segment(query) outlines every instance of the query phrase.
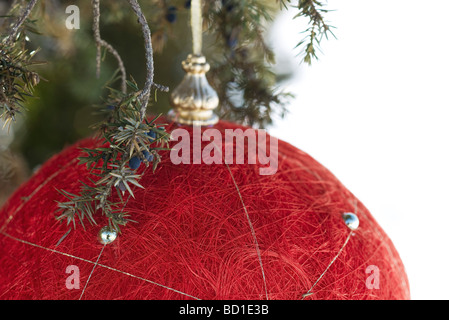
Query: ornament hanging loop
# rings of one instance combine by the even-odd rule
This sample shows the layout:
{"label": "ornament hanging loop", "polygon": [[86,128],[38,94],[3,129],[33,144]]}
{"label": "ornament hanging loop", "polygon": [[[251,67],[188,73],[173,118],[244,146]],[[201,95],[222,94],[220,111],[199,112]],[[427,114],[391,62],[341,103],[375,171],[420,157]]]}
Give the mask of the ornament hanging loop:
{"label": "ornament hanging loop", "polygon": [[210,70],[210,65],[206,62],[206,58],[202,54],[202,11],[201,0],[192,0],[191,7],[191,22],[193,45],[193,54],[188,55],[187,59],[181,63],[186,74],[180,84],[175,88],[170,97],[170,102],[172,109],[168,114],[169,119],[178,123],[188,125],[212,125],[218,122],[218,116],[214,114],[213,110],[217,108],[219,103],[219,99],[217,93],[209,84],[205,74]]}
{"label": "ornament hanging loop", "polygon": [[191,3],[191,24],[192,34],[193,50],[193,54],[198,56],[202,55],[202,18],[202,7],[201,0],[193,0]]}

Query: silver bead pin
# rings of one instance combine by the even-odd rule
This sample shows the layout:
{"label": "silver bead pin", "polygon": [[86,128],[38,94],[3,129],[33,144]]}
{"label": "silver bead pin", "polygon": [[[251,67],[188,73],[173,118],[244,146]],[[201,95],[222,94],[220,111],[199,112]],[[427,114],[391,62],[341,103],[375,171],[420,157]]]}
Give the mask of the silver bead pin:
{"label": "silver bead pin", "polygon": [[356,214],[348,212],[342,214],[342,216],[345,223],[348,228],[354,231],[355,230],[359,227],[359,220]]}
{"label": "silver bead pin", "polygon": [[105,226],[99,231],[98,236],[98,240],[104,245],[112,243],[117,237],[117,231],[114,229],[108,226]]}
{"label": "silver bead pin", "polygon": [[[350,232],[347,237],[344,243],[336,255],[332,260],[324,271],[312,286],[306,293],[302,295],[302,300],[309,296],[313,294],[312,290],[325,274],[333,263],[334,263],[345,247],[350,239],[352,234],[354,233]],[[341,215],[346,226],[352,231],[356,230],[359,226],[359,220],[356,214],[348,212],[346,212]]]}

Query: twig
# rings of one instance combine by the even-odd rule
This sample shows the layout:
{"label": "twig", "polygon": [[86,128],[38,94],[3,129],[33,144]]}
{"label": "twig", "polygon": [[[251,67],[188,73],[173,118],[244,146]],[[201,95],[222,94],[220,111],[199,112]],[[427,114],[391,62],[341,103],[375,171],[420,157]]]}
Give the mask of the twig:
{"label": "twig", "polygon": [[5,43],[8,44],[12,44],[15,40],[22,24],[23,24],[30,14],[32,10],[37,2],[37,0],[30,0],[30,1],[17,21],[12,27],[10,33],[6,39],[5,38]]}
{"label": "twig", "polygon": [[101,40],[99,23],[100,19],[100,0],[92,0],[93,10],[93,26],[94,36],[97,47],[97,54],[96,59],[97,67],[96,74],[98,79],[100,74],[101,54],[101,47],[105,47],[116,59],[118,63],[121,74],[121,91],[126,94],[126,71],[122,60],[118,52],[108,43],[102,39]]}
{"label": "twig", "polygon": [[152,86],[162,91],[167,92],[168,88],[164,86],[153,83],[154,75],[154,70],[153,51],[151,39],[151,31],[149,27],[146,19],[137,1],[138,0],[127,0],[138,18],[138,22],[141,26],[144,38],[145,46],[146,67],[147,73],[145,83],[143,88],[141,92],[138,97],[141,103],[140,115],[142,120],[143,120],[146,114],[146,110],[151,93]]}

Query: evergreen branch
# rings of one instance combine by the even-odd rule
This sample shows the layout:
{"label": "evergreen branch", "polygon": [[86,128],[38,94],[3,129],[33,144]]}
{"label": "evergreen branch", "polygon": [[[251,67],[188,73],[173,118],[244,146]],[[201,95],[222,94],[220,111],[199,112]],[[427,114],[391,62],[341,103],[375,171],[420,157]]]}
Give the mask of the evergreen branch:
{"label": "evergreen branch", "polygon": [[[25,97],[31,97],[33,89],[40,81],[39,74],[28,69],[32,65],[37,63],[31,61],[38,50],[30,52],[25,49],[25,42],[27,38],[24,31],[33,30],[35,29],[30,27],[31,23],[28,18],[37,1],[30,1],[26,7],[14,23],[11,22],[9,26],[9,33],[1,37],[0,46],[0,88],[2,88],[0,95],[0,118],[4,118],[4,125],[9,127],[12,122],[16,120],[16,116],[24,107]],[[19,6],[13,6],[10,11],[9,17],[14,17],[13,13]]]}
{"label": "evergreen branch", "polygon": [[[322,38],[325,37],[328,39],[328,33],[335,37],[331,30],[333,27],[326,22],[323,15],[330,11],[323,8],[323,3],[316,0],[298,0],[297,8],[299,11],[294,18],[304,17],[308,18],[310,27],[303,32],[309,34],[296,45],[297,48],[303,46],[303,61],[308,64],[311,65],[313,59],[317,59],[316,51],[320,46]],[[290,3],[290,0],[284,0],[286,1]]]}
{"label": "evergreen branch", "polygon": [[[217,41],[216,46],[220,48],[222,56],[211,55],[211,63],[210,80],[212,85],[217,91],[220,101],[219,111],[220,117],[254,126],[264,127],[272,123],[272,115],[276,112],[282,115],[285,113],[285,103],[290,95],[279,92],[276,88],[276,76],[271,70],[271,65],[274,61],[274,54],[270,47],[265,43],[264,35],[266,22],[272,20],[271,8],[264,2],[253,0],[240,1],[234,0],[222,0],[220,7],[215,7],[209,4],[205,19],[209,27],[209,33],[217,34]],[[242,98],[236,100],[236,96]]]}
{"label": "evergreen branch", "polygon": [[[104,120],[96,126],[102,129],[101,139],[105,142],[103,146],[92,149],[86,148],[82,149],[85,155],[79,158],[81,164],[85,164],[92,174],[97,177],[96,181],[91,180],[90,184],[82,183],[80,194],[76,195],[60,190],[70,200],[66,202],[59,202],[59,209],[63,213],[56,219],[61,220],[66,219],[68,224],[74,224],[77,219],[83,225],[82,221],[85,217],[93,224],[93,215],[99,210],[109,219],[111,227],[120,232],[120,226],[125,225],[130,221],[127,214],[123,209],[124,205],[123,196],[127,193],[134,198],[133,187],[144,188],[139,182],[142,174],[135,173],[142,163],[147,167],[151,164],[154,172],[161,158],[158,152],[168,146],[169,136],[165,131],[164,127],[155,124],[155,119],[149,122],[140,118],[140,106],[137,86],[134,82],[131,88],[136,88],[135,92],[126,95],[119,91],[110,88],[110,94],[101,111],[109,116]],[[116,190],[119,200],[112,201],[113,190]]]}
{"label": "evergreen branch", "polygon": [[[120,91],[109,88],[109,95],[104,104],[100,108],[100,113],[105,114],[106,118],[95,126],[99,131],[102,146],[93,149],[83,148],[85,155],[79,158],[81,164],[85,164],[92,175],[97,177],[96,181],[90,180],[89,184],[83,183],[79,195],[70,194],[64,191],[60,191],[70,200],[66,202],[59,202],[59,210],[63,212],[57,219],[66,219],[68,224],[73,223],[77,220],[84,226],[82,221],[85,217],[94,224],[93,215],[100,210],[109,220],[109,225],[120,233],[120,226],[129,222],[128,216],[124,209],[125,203],[122,198],[127,193],[134,198],[133,187],[144,188],[138,181],[142,174],[135,173],[142,163],[148,167],[151,163],[154,172],[161,158],[158,152],[168,146],[169,134],[165,133],[165,128],[155,124],[156,118],[149,122],[145,119],[146,111],[152,87],[166,92],[169,88],[153,83],[154,71],[151,32],[146,20],[136,0],[128,0],[141,26],[144,37],[147,75],[144,87],[141,91],[133,80],[128,82],[125,77],[124,66],[122,69],[122,88],[124,82],[133,90],[128,95],[124,89]],[[97,48],[97,69],[98,67],[99,47],[104,46],[115,55],[116,51],[100,38],[99,21],[100,17],[99,0],[92,0],[94,17],[93,29]],[[114,188],[120,200],[114,202],[112,198]],[[120,58],[117,53],[118,64],[123,65]]]}
{"label": "evergreen branch", "polygon": [[22,24],[23,24],[31,13],[34,7],[37,2],[37,0],[30,0],[28,4],[23,11],[21,15],[16,22],[11,28],[10,34],[5,38],[5,44],[7,45],[11,45],[14,41],[15,43],[18,34],[21,29]]}

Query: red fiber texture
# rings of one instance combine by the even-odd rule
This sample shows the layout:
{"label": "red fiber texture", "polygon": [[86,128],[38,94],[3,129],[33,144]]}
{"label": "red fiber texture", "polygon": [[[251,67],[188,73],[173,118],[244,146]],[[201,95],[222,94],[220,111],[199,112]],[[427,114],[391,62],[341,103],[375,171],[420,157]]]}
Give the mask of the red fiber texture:
{"label": "red fiber texture", "polygon": [[[140,181],[145,189],[134,188],[135,198],[130,198],[125,209],[137,223],[128,223],[114,242],[105,246],[96,266],[96,262],[103,247],[96,238],[99,230],[107,224],[107,219],[99,213],[94,217],[99,225],[90,225],[85,221],[85,231],[80,224],[56,247],[57,242],[68,230],[67,225],[56,220],[57,201],[67,201],[56,189],[78,194],[81,181],[88,181],[88,171],[84,165],[78,165],[77,159],[82,153],[78,147],[98,147],[99,141],[86,139],[64,150],[50,159],[24,184],[11,196],[0,212],[0,299],[193,299],[302,299],[337,255],[351,231],[343,224],[342,213],[356,211],[360,224],[334,262],[304,299],[409,299],[409,286],[403,264],[391,241],[366,208],[322,165],[305,153],[283,141],[278,142],[278,171],[272,175],[259,175],[260,164],[223,164],[172,164],[168,151],[162,151],[162,161],[154,174],[149,167]],[[75,274],[66,268],[73,265],[79,268],[79,288],[67,288],[67,279]],[[225,129],[249,129],[221,120],[214,128],[224,134]],[[378,269],[378,288],[373,287],[372,276],[371,265]],[[171,123],[166,129],[172,130],[178,127]],[[145,170],[143,164],[137,172]]]}

